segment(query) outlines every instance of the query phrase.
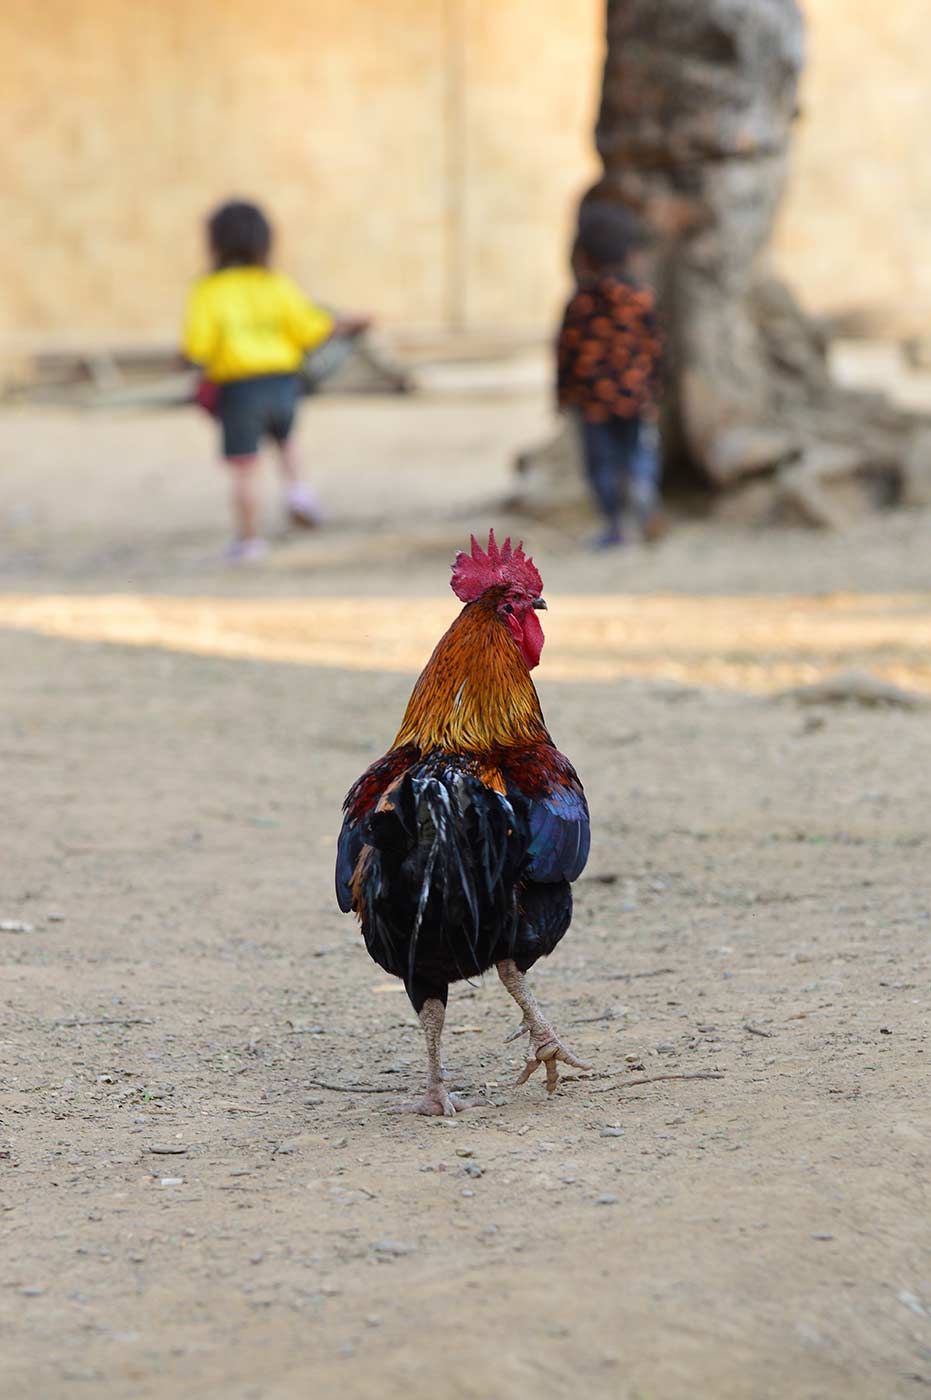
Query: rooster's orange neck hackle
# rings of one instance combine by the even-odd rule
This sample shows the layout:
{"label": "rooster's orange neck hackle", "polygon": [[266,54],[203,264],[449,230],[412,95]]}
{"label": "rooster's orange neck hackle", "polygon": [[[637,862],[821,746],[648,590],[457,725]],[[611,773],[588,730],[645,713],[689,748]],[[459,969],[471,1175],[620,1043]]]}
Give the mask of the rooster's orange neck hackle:
{"label": "rooster's orange neck hackle", "polygon": [[437,750],[483,753],[541,741],[548,737],[535,687],[520,652],[496,613],[497,598],[483,598],[466,606],[439,642],[413,690],[394,747],[414,743],[422,753]]}
{"label": "rooster's orange neck hackle", "polygon": [[529,671],[525,645],[516,641],[535,629],[536,643],[530,641],[530,665],[536,664],[543,638],[534,608],[542,607],[542,578],[520,546],[513,550],[508,539],[499,550],[491,530],[487,552],[473,538],[471,554],[459,553],[453,568],[452,588],[467,605],[439,642],[413,690],[394,747],[413,744],[422,752],[436,750],[482,754],[549,740],[538,699]]}

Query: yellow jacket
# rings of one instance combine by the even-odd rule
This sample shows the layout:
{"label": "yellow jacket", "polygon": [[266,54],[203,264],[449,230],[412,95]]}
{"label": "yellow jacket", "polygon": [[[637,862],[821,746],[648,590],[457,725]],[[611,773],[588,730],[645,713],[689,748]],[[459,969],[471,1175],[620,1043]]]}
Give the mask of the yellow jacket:
{"label": "yellow jacket", "polygon": [[183,337],[183,351],[187,359],[201,366],[210,380],[219,383],[265,374],[286,373],[298,370],[305,352],[326,340],[335,325],[329,313],[313,304],[290,278],[260,266],[236,266],[220,270],[199,280],[193,287],[188,300]]}

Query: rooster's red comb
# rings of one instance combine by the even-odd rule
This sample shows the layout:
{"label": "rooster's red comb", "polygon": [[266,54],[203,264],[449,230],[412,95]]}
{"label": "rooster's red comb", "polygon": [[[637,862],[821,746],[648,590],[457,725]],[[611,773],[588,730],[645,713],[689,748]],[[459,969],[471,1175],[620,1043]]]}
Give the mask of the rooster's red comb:
{"label": "rooster's red comb", "polygon": [[508,536],[499,550],[493,528],[489,532],[487,551],[482,549],[472,534],[470,555],[460,550],[452,566],[451,588],[463,602],[471,602],[491,587],[506,585],[533,598],[538,597],[542,591],[542,579],[532,560],[524,554],[522,541],[514,549]]}

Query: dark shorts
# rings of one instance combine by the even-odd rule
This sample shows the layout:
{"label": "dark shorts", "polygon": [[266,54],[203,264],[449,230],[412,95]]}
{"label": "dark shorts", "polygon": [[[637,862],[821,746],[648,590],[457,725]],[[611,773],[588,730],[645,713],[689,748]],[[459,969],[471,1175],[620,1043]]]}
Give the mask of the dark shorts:
{"label": "dark shorts", "polygon": [[298,378],[295,373],[258,376],[227,382],[220,386],[217,414],[222,427],[223,452],[226,457],[248,456],[257,452],[262,439],[267,436],[278,442],[286,440],[292,431],[298,395]]}

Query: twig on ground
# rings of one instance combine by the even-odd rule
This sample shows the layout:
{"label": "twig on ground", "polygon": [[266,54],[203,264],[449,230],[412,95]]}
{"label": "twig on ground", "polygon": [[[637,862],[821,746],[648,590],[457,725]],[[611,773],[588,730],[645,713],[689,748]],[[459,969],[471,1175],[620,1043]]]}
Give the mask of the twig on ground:
{"label": "twig on ground", "polygon": [[663,1081],[680,1080],[723,1080],[727,1076],[722,1072],[709,1071],[705,1072],[679,1073],[666,1073],[632,1079],[601,1089],[592,1090],[593,1093],[604,1093],[631,1088]]}
{"label": "twig on ground", "polygon": [[306,1080],[308,1086],[336,1092],[353,1093],[388,1093],[397,1091],[397,1085],[385,1086],[369,1086],[338,1084],[314,1079]]}
{"label": "twig on ground", "polygon": [[753,1035],[766,1038],[772,1038],[774,1033],[762,1029],[748,1023],[744,1025],[744,1030]]}
{"label": "twig on ground", "polygon": [[101,1018],[97,1019],[77,1019],[59,1020],[54,1023],[56,1027],[114,1026],[151,1025],[155,1023],[152,1019],[142,1018]]}
{"label": "twig on ground", "polygon": [[675,973],[675,969],[668,967],[663,967],[657,969],[640,972],[633,972],[609,974],[602,980],[631,980],[643,978],[647,978]]}

